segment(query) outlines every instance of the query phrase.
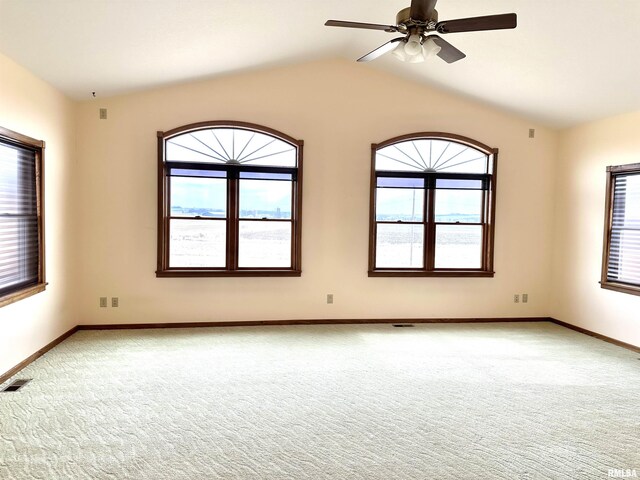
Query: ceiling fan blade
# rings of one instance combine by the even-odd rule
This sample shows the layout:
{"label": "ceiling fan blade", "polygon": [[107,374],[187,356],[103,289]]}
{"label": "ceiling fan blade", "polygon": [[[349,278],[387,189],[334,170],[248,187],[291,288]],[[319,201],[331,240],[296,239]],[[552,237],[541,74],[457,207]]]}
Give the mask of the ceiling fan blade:
{"label": "ceiling fan blade", "polygon": [[361,62],[366,62],[371,61],[387,53],[396,48],[397,44],[405,39],[405,37],[398,37],[382,45],[374,50],[363,56],[356,61]]}
{"label": "ceiling fan blade", "polygon": [[437,23],[436,28],[437,32],[443,34],[465,32],[490,30],[509,29],[514,29],[517,25],[517,16],[514,12],[509,14],[493,15],[489,16],[475,17],[462,19],[448,20]]}
{"label": "ceiling fan blade", "polygon": [[410,8],[410,18],[414,20],[421,21],[425,21],[429,19],[435,8],[437,0],[412,0]]}
{"label": "ceiling fan blade", "polygon": [[466,55],[448,42],[442,38],[436,35],[431,35],[427,38],[431,38],[437,46],[438,45],[441,49],[437,55],[447,63],[453,63],[462,59],[466,57]]}
{"label": "ceiling fan blade", "polygon": [[343,27],[352,28],[369,29],[378,30],[382,30],[388,32],[395,32],[399,29],[396,26],[356,22],[333,20],[328,20],[325,24],[325,26]]}

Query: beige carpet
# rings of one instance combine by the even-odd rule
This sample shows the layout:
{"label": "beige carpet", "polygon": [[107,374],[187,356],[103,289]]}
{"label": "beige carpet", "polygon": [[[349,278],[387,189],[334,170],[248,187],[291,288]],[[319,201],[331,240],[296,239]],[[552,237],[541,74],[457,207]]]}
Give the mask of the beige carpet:
{"label": "beige carpet", "polygon": [[548,323],[502,324],[417,325],[413,328],[393,328],[389,325],[260,327],[78,332],[13,378],[34,378],[17,393],[0,393],[0,478],[5,479],[454,479],[607,479],[612,469],[640,469],[640,361],[637,354]]}

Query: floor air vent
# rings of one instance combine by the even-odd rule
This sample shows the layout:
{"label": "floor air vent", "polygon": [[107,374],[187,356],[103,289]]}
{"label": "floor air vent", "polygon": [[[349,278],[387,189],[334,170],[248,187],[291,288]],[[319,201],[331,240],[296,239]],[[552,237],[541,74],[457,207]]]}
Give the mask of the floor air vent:
{"label": "floor air vent", "polygon": [[394,324],[391,326],[398,328],[414,327],[414,325],[412,324]]}
{"label": "floor air vent", "polygon": [[14,392],[19,390],[25,385],[32,380],[30,379],[19,379],[14,381],[1,391],[4,392]]}

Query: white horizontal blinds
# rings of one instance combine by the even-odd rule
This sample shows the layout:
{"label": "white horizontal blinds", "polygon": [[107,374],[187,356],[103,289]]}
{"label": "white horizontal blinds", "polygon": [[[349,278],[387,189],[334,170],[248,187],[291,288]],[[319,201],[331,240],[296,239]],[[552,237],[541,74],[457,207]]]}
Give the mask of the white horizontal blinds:
{"label": "white horizontal blinds", "polygon": [[640,174],[622,174],[614,176],[613,195],[613,205],[610,244],[609,261],[607,273],[608,280],[635,285],[640,285]]}
{"label": "white horizontal blinds", "polygon": [[38,283],[38,258],[39,244],[36,187],[36,155],[34,151],[10,144],[0,143],[0,295],[24,286]]}

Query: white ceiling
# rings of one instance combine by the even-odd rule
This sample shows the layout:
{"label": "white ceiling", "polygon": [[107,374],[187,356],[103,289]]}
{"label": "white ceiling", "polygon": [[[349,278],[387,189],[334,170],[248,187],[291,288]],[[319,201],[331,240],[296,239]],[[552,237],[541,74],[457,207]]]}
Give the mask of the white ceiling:
{"label": "white ceiling", "polygon": [[[323,27],[325,20],[333,19],[392,24],[397,11],[409,5],[410,0],[240,0],[0,0],[0,50],[74,99],[89,98],[93,90],[103,97],[167,84],[264,67],[290,64],[310,59],[337,57],[353,60],[398,35],[387,32]],[[445,38],[468,55],[466,59],[450,65],[436,58],[422,64],[404,64],[389,56],[360,67],[379,68],[513,111],[559,128],[640,108],[640,57],[635,50],[640,39],[640,0],[438,0],[440,20],[512,12],[518,13],[518,27],[514,30],[450,34]]]}

